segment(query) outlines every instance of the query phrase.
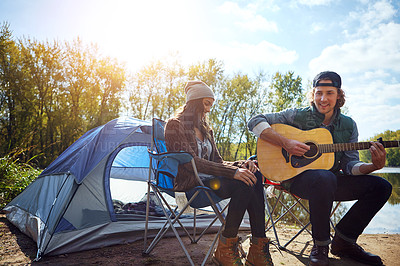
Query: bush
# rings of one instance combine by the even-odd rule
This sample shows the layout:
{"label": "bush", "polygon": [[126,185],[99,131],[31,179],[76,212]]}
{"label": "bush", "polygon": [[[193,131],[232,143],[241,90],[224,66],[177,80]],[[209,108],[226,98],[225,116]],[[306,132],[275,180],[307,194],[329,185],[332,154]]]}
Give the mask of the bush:
{"label": "bush", "polygon": [[18,163],[18,160],[10,156],[7,156],[0,158],[0,209],[4,208],[10,201],[20,193],[39,175],[41,171],[33,168],[29,164],[23,163]]}

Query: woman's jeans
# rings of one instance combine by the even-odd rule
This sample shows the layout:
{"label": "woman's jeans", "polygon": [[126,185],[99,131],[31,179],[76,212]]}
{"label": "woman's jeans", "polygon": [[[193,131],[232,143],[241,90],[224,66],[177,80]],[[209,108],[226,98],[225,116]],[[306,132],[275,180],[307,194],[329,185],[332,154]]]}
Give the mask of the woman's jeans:
{"label": "woman's jeans", "polygon": [[[246,210],[248,211],[252,235],[255,237],[265,237],[265,213],[264,196],[262,179],[262,175],[258,172],[256,172],[257,182],[254,186],[248,186],[243,182],[238,180],[222,177],[216,177],[210,180],[203,181],[206,186],[216,189],[214,191],[221,199],[231,198],[228,209],[228,213],[226,217],[226,222],[224,231],[222,233],[223,236],[229,238],[236,237]],[[215,183],[219,183],[216,187]]]}
{"label": "woman's jeans", "polygon": [[298,196],[309,201],[310,217],[313,238],[316,244],[321,246],[330,244],[330,217],[333,201],[346,201],[357,200],[336,226],[336,232],[339,236],[348,241],[355,242],[360,235],[375,215],[384,205],[391,195],[392,187],[390,183],[381,177],[370,175],[365,175],[351,176],[341,175],[337,176],[328,170],[307,170],[288,181],[290,185],[289,191]]}

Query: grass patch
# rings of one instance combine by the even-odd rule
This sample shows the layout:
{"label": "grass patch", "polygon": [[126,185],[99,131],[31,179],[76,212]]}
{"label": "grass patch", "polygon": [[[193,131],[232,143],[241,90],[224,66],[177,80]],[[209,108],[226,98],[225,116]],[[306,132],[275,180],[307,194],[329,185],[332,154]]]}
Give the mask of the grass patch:
{"label": "grass patch", "polygon": [[12,156],[8,155],[0,158],[0,209],[4,208],[8,203],[20,193],[40,174],[41,170],[36,169],[26,163],[21,163],[16,159]]}

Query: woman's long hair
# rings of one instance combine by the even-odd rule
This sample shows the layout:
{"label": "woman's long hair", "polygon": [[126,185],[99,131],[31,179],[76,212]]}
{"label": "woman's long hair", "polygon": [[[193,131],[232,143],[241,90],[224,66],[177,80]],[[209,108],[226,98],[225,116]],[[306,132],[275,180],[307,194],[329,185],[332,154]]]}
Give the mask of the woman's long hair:
{"label": "woman's long hair", "polygon": [[193,130],[196,126],[200,131],[206,138],[210,140],[210,131],[211,129],[207,121],[206,117],[203,118],[204,108],[203,99],[192,100],[187,102],[186,104],[181,107],[176,111],[175,118],[181,120],[185,128]]}

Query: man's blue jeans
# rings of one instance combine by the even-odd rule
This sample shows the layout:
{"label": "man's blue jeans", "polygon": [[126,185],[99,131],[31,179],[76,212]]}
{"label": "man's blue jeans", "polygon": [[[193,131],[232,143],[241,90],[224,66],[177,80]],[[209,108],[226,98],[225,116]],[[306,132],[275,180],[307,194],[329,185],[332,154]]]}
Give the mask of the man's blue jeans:
{"label": "man's blue jeans", "polygon": [[360,235],[375,215],[384,205],[391,195],[392,187],[390,183],[381,177],[370,175],[349,176],[345,175],[336,175],[327,170],[307,170],[287,182],[290,183],[289,191],[298,196],[309,201],[310,217],[313,238],[316,244],[321,246],[330,244],[330,224],[329,220],[332,207],[334,201],[346,201],[357,200],[336,226],[336,232],[339,236],[348,241],[355,242]]}

